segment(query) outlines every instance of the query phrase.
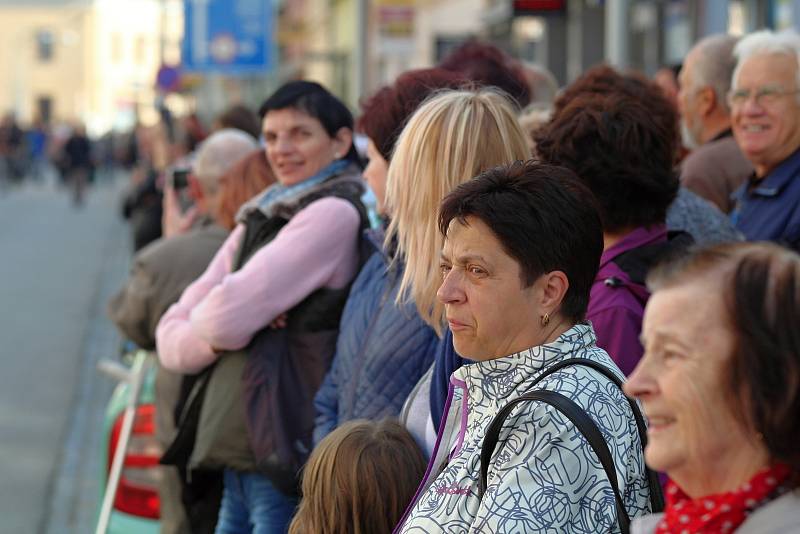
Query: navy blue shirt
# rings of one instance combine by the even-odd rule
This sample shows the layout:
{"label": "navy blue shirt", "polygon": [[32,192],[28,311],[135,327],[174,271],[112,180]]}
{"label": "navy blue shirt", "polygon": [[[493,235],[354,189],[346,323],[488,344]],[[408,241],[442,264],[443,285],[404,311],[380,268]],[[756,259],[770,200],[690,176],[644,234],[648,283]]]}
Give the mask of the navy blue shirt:
{"label": "navy blue shirt", "polygon": [[755,174],[734,192],[735,205],[730,218],[738,230],[742,232],[748,241],[775,241],[800,252],[800,150],[797,150],[760,181],[756,181]]}

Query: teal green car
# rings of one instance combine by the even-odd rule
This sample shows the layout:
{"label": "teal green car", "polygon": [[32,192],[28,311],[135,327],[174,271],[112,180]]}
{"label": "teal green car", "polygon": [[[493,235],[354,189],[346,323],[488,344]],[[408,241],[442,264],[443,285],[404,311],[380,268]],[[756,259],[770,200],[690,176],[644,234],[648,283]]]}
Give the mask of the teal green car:
{"label": "teal green car", "polygon": [[117,373],[134,372],[139,368],[143,374],[132,429],[125,453],[122,470],[105,532],[112,534],[158,534],[160,529],[158,488],[161,472],[158,462],[163,450],[155,436],[155,418],[154,395],[155,365],[141,365],[155,356],[140,352],[127,354],[122,359],[129,369],[125,370],[112,362],[105,362],[105,367],[113,367],[108,373],[120,380],[113,393],[106,408],[103,427],[104,445],[102,453],[101,491],[98,508],[98,523],[102,515],[101,509],[114,455],[122,436],[124,414],[135,386]]}

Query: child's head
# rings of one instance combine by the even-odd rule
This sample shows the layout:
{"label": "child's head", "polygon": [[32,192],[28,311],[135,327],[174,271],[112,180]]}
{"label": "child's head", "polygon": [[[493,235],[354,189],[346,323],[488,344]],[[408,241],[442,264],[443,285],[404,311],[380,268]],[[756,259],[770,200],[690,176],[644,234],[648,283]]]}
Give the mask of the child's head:
{"label": "child's head", "polygon": [[378,534],[391,532],[411,500],[425,472],[426,462],[414,439],[399,423],[389,420],[378,422],[357,420],[343,424],[320,442],[313,452],[304,470],[302,484],[303,499],[289,529],[289,534]]}

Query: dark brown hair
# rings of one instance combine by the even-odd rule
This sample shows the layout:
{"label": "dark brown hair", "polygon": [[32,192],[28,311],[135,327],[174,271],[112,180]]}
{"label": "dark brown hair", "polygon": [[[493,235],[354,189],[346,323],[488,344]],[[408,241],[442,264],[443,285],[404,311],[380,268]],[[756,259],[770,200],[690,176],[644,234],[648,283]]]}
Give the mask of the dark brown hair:
{"label": "dark brown hair", "polygon": [[445,237],[451,221],[455,219],[464,224],[470,215],[484,222],[499,240],[506,252],[520,264],[523,286],[528,287],[543,274],[558,270],[566,274],[570,285],[561,304],[561,314],[575,322],[582,321],[587,310],[591,287],[598,270],[603,247],[603,239],[600,219],[594,198],[590,192],[569,169],[544,164],[532,160],[494,168],[455,188],[442,202],[439,217],[439,229]]}
{"label": "dark brown hair", "polygon": [[425,471],[426,462],[417,444],[405,428],[393,420],[374,421],[356,420],[345,423],[323,439],[314,450],[303,472],[302,487],[303,498],[289,529],[289,534],[390,534],[412,499]]}
{"label": "dark brown hair", "polygon": [[636,75],[623,75],[606,66],[593,68],[566,89],[556,101],[552,120],[534,133],[536,153],[546,163],[568,167],[591,189],[598,201],[605,231],[611,233],[664,222],[667,209],[677,194],[678,180],[673,168],[677,146],[677,117],[672,106],[654,84]]}
{"label": "dark brown hair", "polygon": [[735,413],[744,414],[746,425],[760,436],[773,461],[785,462],[793,469],[796,479],[800,472],[800,336],[800,254],[771,243],[737,243],[719,245],[699,250],[655,268],[648,277],[648,287],[653,291],[682,284],[698,278],[707,277],[715,282],[724,296],[725,310],[735,342],[728,379],[730,397]]}
{"label": "dark brown hair", "polygon": [[363,131],[372,141],[385,160],[389,162],[398,137],[409,118],[428,97],[440,90],[460,88],[470,83],[459,74],[436,68],[409,70],[399,76],[394,83],[378,90],[361,104],[362,112],[356,126],[359,131]]}
{"label": "dark brown hair", "polygon": [[216,123],[220,129],[227,128],[234,128],[249,134],[255,139],[259,139],[261,132],[261,122],[255,112],[243,105],[237,104],[228,108],[216,118]]}
{"label": "dark brown hair", "polygon": [[258,149],[242,159],[219,179],[219,204],[218,211],[215,216],[216,222],[221,226],[230,230],[235,227],[235,217],[241,205],[273,183],[276,179],[266,158],[264,150]]}
{"label": "dark brown hair", "polygon": [[442,59],[438,66],[443,69],[457,73],[469,80],[481,86],[488,87],[495,87],[507,93],[521,110],[529,104],[531,99],[530,90],[521,65],[518,61],[496,46],[487,42],[472,39],[455,49]]}

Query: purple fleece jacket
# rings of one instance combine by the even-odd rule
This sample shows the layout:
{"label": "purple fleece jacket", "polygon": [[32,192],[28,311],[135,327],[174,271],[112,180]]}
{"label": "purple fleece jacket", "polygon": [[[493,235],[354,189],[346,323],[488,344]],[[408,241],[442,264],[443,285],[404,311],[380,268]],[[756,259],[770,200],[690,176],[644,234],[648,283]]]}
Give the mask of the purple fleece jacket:
{"label": "purple fleece jacket", "polygon": [[621,240],[603,252],[598,273],[591,289],[587,313],[587,318],[593,325],[597,339],[597,345],[607,351],[626,376],[630,375],[643,354],[643,347],[639,338],[641,331],[644,307],[650,294],[644,285],[633,281],[613,260],[625,252],[644,246],[668,241],[666,225],[656,225],[649,228],[640,227],[628,234]]}

